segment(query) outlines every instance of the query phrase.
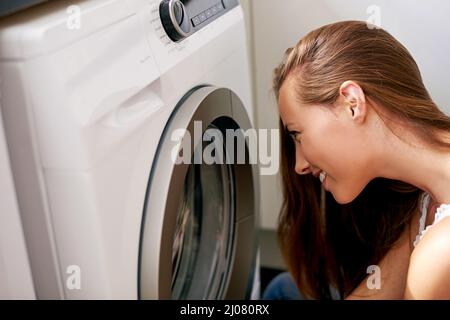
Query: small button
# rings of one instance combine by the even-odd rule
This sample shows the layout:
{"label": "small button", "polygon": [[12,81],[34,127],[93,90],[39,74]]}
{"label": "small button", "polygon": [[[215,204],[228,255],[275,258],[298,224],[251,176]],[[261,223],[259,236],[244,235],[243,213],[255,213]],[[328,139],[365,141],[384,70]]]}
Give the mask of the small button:
{"label": "small button", "polygon": [[193,18],[192,21],[193,25],[196,26],[200,24],[201,22],[199,16],[197,16]]}
{"label": "small button", "polygon": [[212,12],[211,9],[207,9],[205,12],[206,18],[208,19],[212,16]]}
{"label": "small button", "polygon": [[204,22],[206,20],[206,16],[205,13],[202,13],[198,16],[200,20],[200,22]]}
{"label": "small button", "polygon": [[216,15],[218,12],[218,10],[216,6],[215,6],[211,8],[212,14],[212,15]]}

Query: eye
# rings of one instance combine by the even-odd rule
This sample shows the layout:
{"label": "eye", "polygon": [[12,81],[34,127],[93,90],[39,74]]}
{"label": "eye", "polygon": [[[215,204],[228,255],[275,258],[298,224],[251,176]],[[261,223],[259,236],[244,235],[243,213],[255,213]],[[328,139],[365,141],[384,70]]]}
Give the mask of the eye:
{"label": "eye", "polygon": [[294,143],[298,143],[301,144],[300,134],[302,133],[295,131],[289,131],[288,133],[291,137],[293,139]]}

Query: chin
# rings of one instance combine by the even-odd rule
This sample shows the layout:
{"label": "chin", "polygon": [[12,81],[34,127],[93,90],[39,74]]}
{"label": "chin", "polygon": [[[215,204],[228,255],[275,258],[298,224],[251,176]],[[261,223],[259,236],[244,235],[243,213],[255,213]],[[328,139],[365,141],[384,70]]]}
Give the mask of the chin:
{"label": "chin", "polygon": [[332,193],[334,198],[336,201],[338,203],[342,205],[348,204],[349,203],[353,201],[354,199],[353,197],[352,199],[346,198],[338,197],[333,194],[335,193]]}
{"label": "chin", "polygon": [[359,193],[355,193],[355,192],[352,193],[348,192],[330,191],[332,194],[336,202],[342,205],[344,205],[350,203],[357,197]]}

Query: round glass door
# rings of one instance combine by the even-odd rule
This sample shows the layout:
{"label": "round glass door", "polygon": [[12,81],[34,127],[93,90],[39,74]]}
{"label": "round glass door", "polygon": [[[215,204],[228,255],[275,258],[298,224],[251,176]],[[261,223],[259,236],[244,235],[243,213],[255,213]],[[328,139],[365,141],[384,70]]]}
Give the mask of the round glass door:
{"label": "round glass door", "polygon": [[[222,299],[224,286],[226,282],[231,261],[232,242],[234,227],[234,207],[233,203],[234,185],[232,171],[229,165],[223,164],[191,164],[184,181],[184,191],[181,197],[178,213],[173,243],[172,262],[172,299]],[[217,150],[224,150],[223,141],[213,141]],[[204,141],[198,148],[202,147],[201,152],[207,146]],[[211,124],[208,129],[217,129]]]}
{"label": "round glass door", "polygon": [[[191,91],[181,100],[163,132],[152,166],[144,205],[140,244],[138,290],[139,298],[146,299],[243,299],[249,296],[253,282],[253,274],[256,258],[256,238],[255,229],[258,210],[258,176],[257,165],[239,162],[237,150],[239,144],[234,145],[230,139],[245,139],[241,130],[252,128],[246,111],[238,96],[228,89],[204,86]],[[180,129],[185,130],[186,144],[172,138],[172,134]],[[178,162],[173,160],[174,155],[184,159],[185,150],[189,161]],[[202,122],[201,131],[196,131],[196,121]],[[226,133],[230,129],[237,137],[228,137]],[[243,143],[244,151],[248,160],[248,146]],[[197,161],[199,152],[203,161]],[[222,152],[217,158],[216,152]]]}

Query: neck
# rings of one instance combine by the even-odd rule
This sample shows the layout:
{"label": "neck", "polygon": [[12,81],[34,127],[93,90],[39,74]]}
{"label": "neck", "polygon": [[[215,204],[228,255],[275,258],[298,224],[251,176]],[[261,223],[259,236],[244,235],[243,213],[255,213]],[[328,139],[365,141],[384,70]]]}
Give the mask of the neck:
{"label": "neck", "polygon": [[450,150],[441,150],[430,147],[418,142],[418,139],[411,139],[414,143],[409,144],[392,135],[387,142],[383,144],[382,151],[379,158],[379,175],[391,179],[400,180],[409,183],[430,194],[434,201],[440,204],[450,204]]}

